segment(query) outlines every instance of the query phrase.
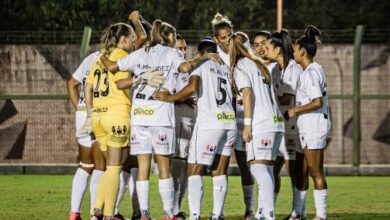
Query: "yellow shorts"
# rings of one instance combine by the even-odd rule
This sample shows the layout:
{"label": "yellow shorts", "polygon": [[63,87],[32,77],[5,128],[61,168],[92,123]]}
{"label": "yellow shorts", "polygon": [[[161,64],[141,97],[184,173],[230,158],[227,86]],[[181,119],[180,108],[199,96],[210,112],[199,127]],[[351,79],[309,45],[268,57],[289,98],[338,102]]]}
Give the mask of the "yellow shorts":
{"label": "yellow shorts", "polygon": [[110,114],[103,114],[99,115],[92,115],[92,124],[95,137],[99,143],[101,151],[107,151],[107,146],[114,147],[127,147],[129,141],[130,125],[130,118],[128,117],[118,116]]}

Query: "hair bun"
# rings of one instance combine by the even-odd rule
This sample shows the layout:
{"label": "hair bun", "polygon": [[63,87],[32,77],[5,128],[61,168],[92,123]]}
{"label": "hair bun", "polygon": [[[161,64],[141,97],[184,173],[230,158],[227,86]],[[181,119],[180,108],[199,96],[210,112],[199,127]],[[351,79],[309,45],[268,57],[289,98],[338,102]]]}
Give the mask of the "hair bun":
{"label": "hair bun", "polygon": [[215,14],[213,20],[212,19],[211,23],[213,26],[217,25],[221,23],[226,23],[230,25],[232,25],[231,22],[228,17],[224,16],[220,13],[219,12]]}
{"label": "hair bun", "polygon": [[310,25],[306,28],[305,35],[308,39],[318,43],[322,43],[321,42],[319,39],[321,35],[321,33],[319,29],[313,25]]}

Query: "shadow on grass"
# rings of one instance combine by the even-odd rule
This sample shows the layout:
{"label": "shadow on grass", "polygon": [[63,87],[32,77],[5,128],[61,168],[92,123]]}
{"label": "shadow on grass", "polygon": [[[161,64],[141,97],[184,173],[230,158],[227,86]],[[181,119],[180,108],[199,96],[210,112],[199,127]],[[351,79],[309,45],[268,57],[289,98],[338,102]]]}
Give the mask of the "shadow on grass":
{"label": "shadow on grass", "polygon": [[[368,213],[334,213],[328,215],[328,219],[331,220],[335,219],[340,220],[389,220],[390,218],[390,214],[386,214]],[[234,215],[236,216],[225,216],[224,220],[243,220],[243,216],[239,215]],[[286,218],[287,214],[283,215],[277,215],[277,219],[281,219]],[[308,220],[313,218],[316,216],[312,215],[308,215]],[[207,217],[203,217],[200,219],[204,220],[207,220]]]}

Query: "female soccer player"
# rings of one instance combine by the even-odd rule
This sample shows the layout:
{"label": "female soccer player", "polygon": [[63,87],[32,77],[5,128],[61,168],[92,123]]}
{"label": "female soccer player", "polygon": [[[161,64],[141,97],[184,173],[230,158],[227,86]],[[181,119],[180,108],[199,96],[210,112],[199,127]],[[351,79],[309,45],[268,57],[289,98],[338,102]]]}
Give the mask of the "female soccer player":
{"label": "female soccer player", "polygon": [[[149,219],[149,185],[150,163],[153,151],[159,170],[159,189],[163,202],[165,214],[165,219],[174,219],[173,211],[174,191],[173,180],[171,176],[170,166],[173,154],[175,150],[174,109],[174,104],[155,100],[153,96],[156,90],[145,83],[142,83],[135,88],[133,92],[133,105],[131,111],[131,154],[137,155],[139,169],[138,173],[136,186],[142,215],[141,219]],[[104,56],[101,57],[102,62],[111,72],[124,71],[131,71],[138,75],[147,70],[156,69],[164,73],[165,80],[160,87],[172,92],[174,88],[175,80],[174,73],[178,71],[182,73],[186,73],[195,68],[201,63],[209,59],[214,59],[218,60],[219,57],[215,54],[207,54],[189,61],[185,61],[181,52],[173,48],[176,41],[176,29],[169,24],[160,20],[154,20],[152,30],[152,35],[150,46],[135,51],[117,62],[112,62]]]}
{"label": "female soccer player", "polygon": [[[236,99],[236,109],[238,133],[236,142],[234,145],[234,150],[236,158],[237,163],[240,170],[241,176],[241,181],[243,193],[243,197],[246,207],[244,217],[245,215],[245,219],[250,219],[252,215],[254,203],[254,192],[253,188],[254,180],[250,172],[249,167],[246,160],[246,155],[244,142],[243,142],[241,133],[243,126],[243,113],[242,98],[238,96],[234,99]],[[213,37],[214,41],[218,44],[218,53],[225,63],[230,67],[229,50],[229,39],[233,32],[233,27],[232,23],[228,18],[221,15],[222,14],[217,13],[211,23],[212,24],[213,32],[214,36]],[[230,157],[230,155],[225,155],[220,159],[226,162],[225,170],[221,171],[226,175]],[[249,43],[249,39],[246,34],[241,32],[241,37],[245,38],[244,42],[248,42],[246,46],[250,47]]]}
{"label": "female soccer player", "polygon": [[[130,120],[128,116],[130,111],[130,100],[128,96],[129,91],[117,89],[116,82],[121,79],[129,78],[129,72],[121,72],[114,75],[102,66],[99,59],[96,59],[90,70],[91,74],[88,77],[85,91],[88,116],[86,123],[83,126],[87,131],[90,125],[92,114],[92,120],[93,130],[101,149],[105,153],[107,163],[106,170],[100,179],[98,192],[94,213],[95,216],[100,216],[104,205],[104,219],[114,219],[114,208],[117,197],[119,186],[119,175],[124,161],[127,157],[128,152],[126,147],[128,142],[129,129]],[[108,54],[110,59],[115,60],[126,55],[133,49],[134,39],[134,32],[130,25],[120,23],[111,25],[105,29],[101,39],[101,53]],[[131,83],[136,84],[140,79],[133,79]]]}
{"label": "female soccer player", "polygon": [[97,190],[98,181],[105,168],[105,163],[100,164],[98,159],[92,157],[92,151],[94,151],[96,156],[99,150],[97,145],[92,139],[91,134],[84,135],[80,134],[80,129],[87,117],[84,94],[84,88],[89,72],[91,66],[93,62],[99,54],[99,52],[94,52],[85,58],[70,79],[67,84],[68,91],[70,98],[72,104],[76,110],[75,120],[76,118],[76,135],[79,146],[80,168],[78,168],[73,179],[71,199],[71,212],[68,220],[81,220],[80,210],[83,197],[87,187],[89,175],[92,174],[90,185],[91,203],[91,211],[93,210],[95,198]]}
{"label": "female soccer player", "polygon": [[[175,118],[176,124],[175,128],[176,134],[176,149],[173,156],[171,172],[174,183],[175,193],[174,214],[178,220],[185,219],[185,213],[180,211],[181,203],[187,188],[187,176],[186,171],[187,167],[188,151],[192,134],[196,112],[196,108],[195,97],[193,96],[183,100],[175,101]],[[183,74],[175,73],[176,81],[174,92],[180,92],[188,83],[190,75],[187,73]],[[175,48],[181,51],[186,59],[187,56],[187,45],[185,39],[181,35],[177,34],[177,40],[175,46]]]}
{"label": "female soccer player", "polygon": [[[271,34],[270,39],[266,41],[266,49],[265,54],[268,59],[278,65],[274,66],[274,68],[280,71],[278,75],[273,75],[274,79],[274,83],[277,93],[281,111],[284,112],[295,105],[295,99],[298,81],[300,75],[303,71],[300,65],[295,62],[293,58],[293,49],[290,36],[287,30],[284,29],[279,32],[275,32]],[[304,195],[307,192],[303,190],[300,183],[296,181],[299,174],[296,174],[295,162],[296,158],[296,151],[301,153],[298,159],[303,160],[302,154],[303,152],[299,140],[296,119],[287,121],[284,135],[274,167],[275,185],[275,202],[280,189],[280,171],[284,164],[291,179],[293,194],[293,203],[292,216],[296,215],[297,209],[302,210],[302,200],[300,200]]]}
{"label": "female soccer player", "polygon": [[[327,85],[324,71],[320,64],[313,61],[317,51],[317,39],[321,34],[319,30],[313,26],[309,26],[306,30],[305,35],[298,39],[294,48],[294,58],[297,63],[301,65],[304,71],[300,76],[297,90],[296,101],[296,107],[288,109],[288,117],[291,118],[297,115],[297,122],[300,139],[304,152],[305,163],[312,178],[314,183],[314,198],[316,209],[316,220],[323,220],[327,218],[326,206],[327,192],[327,183],[323,169],[324,151],[326,144],[326,140],[329,133],[331,124],[330,120],[328,99],[327,92]],[[308,178],[307,174],[304,178]]]}
{"label": "female soccer player", "polygon": [[250,169],[259,186],[259,201],[263,206],[263,210],[258,209],[255,215],[255,219],[260,219],[261,215],[266,219],[275,219],[274,206],[274,194],[273,165],[284,131],[284,121],[279,109],[275,96],[270,75],[266,67],[264,67],[260,59],[251,54],[244,44],[243,40],[233,33],[229,41],[229,51],[231,68],[238,91],[242,94],[244,110],[244,118],[243,139],[246,143],[247,160],[250,164]]}
{"label": "female soccer player", "polygon": [[[230,71],[226,64],[221,65],[212,61],[207,61],[191,73],[189,84],[178,93],[170,94],[167,92],[159,92],[156,96],[157,99],[164,101],[173,102],[187,98],[197,92],[198,96],[197,105],[197,117],[194,132],[191,141],[188,160],[188,196],[190,212],[190,219],[196,220],[200,218],[201,205],[203,193],[203,187],[202,178],[205,166],[211,166],[211,172],[213,179],[214,190],[214,203],[212,219],[218,220],[221,216],[225,197],[222,201],[218,201],[220,194],[225,195],[227,188],[226,175],[217,171],[218,167],[225,166],[224,161],[220,160],[216,155],[230,154],[231,149],[236,137],[236,127],[235,114],[233,109]],[[198,48],[198,52],[200,56],[206,53],[217,53],[217,46],[210,38],[206,38],[199,43]]]}

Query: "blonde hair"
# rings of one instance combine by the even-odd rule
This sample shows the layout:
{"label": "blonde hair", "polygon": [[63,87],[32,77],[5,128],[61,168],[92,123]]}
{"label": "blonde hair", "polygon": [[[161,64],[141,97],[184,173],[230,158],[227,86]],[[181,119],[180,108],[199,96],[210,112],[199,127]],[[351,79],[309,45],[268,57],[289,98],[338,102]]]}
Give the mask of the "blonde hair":
{"label": "blonde hair", "polygon": [[211,22],[213,33],[215,37],[220,29],[223,29],[228,28],[233,30],[233,25],[229,18],[226,16],[224,16],[218,12],[219,13],[216,13],[212,21]]}
{"label": "blonde hair", "polygon": [[242,38],[236,34],[234,34],[230,37],[229,42],[229,52],[231,68],[231,71],[234,76],[238,61],[243,58],[247,58],[255,62],[261,73],[261,74],[265,80],[269,83],[271,82],[271,77],[269,72],[267,68],[263,65],[261,60],[250,52],[245,46],[244,43],[245,39]]}
{"label": "blonde hair", "polygon": [[133,29],[130,25],[123,23],[114,23],[116,24],[112,24],[106,28],[104,30],[100,40],[100,51],[103,53],[111,53],[111,52],[117,45],[119,41],[121,36],[125,36],[126,37],[134,33]]}
{"label": "blonde hair", "polygon": [[150,46],[145,49],[149,50],[149,48],[154,46],[158,44],[164,45],[165,46],[169,46],[172,42],[168,37],[170,33],[174,34],[175,36],[176,32],[176,29],[171,25],[169,23],[163,22],[160,20],[155,20],[153,23],[152,29],[151,32],[151,37]]}

